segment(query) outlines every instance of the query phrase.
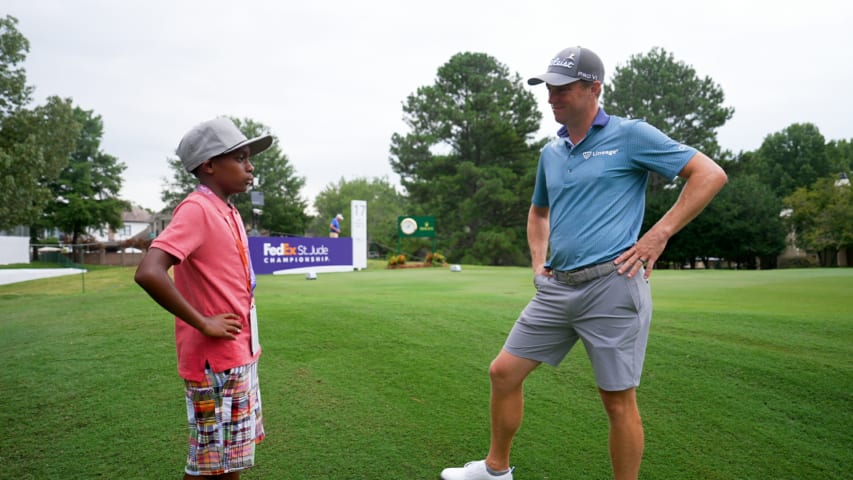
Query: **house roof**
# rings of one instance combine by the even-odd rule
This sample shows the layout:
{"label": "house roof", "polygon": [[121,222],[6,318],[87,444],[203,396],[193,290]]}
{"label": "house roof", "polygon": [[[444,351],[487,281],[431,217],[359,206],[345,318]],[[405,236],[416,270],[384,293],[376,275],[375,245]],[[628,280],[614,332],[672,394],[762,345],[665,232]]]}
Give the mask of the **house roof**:
{"label": "house roof", "polygon": [[130,210],[122,213],[122,222],[150,223],[153,215],[141,207],[133,205]]}

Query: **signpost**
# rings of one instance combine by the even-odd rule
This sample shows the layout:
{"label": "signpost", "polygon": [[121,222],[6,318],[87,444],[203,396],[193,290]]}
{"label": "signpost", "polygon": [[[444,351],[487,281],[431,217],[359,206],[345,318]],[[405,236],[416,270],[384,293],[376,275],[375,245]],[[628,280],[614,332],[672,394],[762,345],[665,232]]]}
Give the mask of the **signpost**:
{"label": "signpost", "polygon": [[401,242],[402,238],[432,238],[432,252],[434,253],[436,249],[436,243],[435,236],[436,232],[434,216],[398,216],[398,255],[401,250]]}
{"label": "signpost", "polygon": [[352,200],[350,217],[351,221],[352,249],[352,254],[353,268],[358,270],[367,268],[367,202],[360,200]]}
{"label": "signpost", "polygon": [[264,195],[262,191],[256,191],[254,190],[249,192],[252,206],[252,230],[250,233],[251,236],[259,236],[258,226],[259,224],[259,217],[262,213],[262,208],[258,208],[264,206]]}

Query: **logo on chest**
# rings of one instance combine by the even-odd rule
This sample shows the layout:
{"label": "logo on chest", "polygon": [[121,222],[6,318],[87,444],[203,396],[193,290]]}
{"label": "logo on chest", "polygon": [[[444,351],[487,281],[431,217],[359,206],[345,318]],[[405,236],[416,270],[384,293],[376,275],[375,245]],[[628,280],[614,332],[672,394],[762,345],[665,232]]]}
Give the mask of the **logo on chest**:
{"label": "logo on chest", "polygon": [[618,148],[613,150],[593,151],[586,151],[581,154],[585,160],[602,155],[612,156],[618,153]]}

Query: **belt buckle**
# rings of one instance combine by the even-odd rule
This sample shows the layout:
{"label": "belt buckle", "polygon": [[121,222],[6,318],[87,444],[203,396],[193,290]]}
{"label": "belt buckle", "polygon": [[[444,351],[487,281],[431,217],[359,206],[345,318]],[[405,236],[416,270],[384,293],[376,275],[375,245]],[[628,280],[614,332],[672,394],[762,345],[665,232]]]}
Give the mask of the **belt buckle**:
{"label": "belt buckle", "polygon": [[[571,286],[582,284],[600,277],[603,276],[600,270],[602,266],[606,266],[608,262],[603,262],[605,263],[588,265],[567,271],[560,272],[563,279],[562,282]],[[587,272],[591,273],[592,277],[585,275]],[[582,278],[571,278],[579,275]],[[610,269],[607,273],[614,270]]]}
{"label": "belt buckle", "polygon": [[578,273],[579,269],[574,269],[569,271],[555,271],[555,278],[562,283],[566,284],[571,286],[577,284],[572,280],[573,275]]}

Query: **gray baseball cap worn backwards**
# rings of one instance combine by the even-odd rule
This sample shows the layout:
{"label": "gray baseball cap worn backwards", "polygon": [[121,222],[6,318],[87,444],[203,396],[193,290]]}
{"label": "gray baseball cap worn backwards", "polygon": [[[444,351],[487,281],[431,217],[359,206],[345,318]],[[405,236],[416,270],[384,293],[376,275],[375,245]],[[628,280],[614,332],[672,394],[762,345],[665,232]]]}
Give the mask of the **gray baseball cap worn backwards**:
{"label": "gray baseball cap worn backwards", "polygon": [[221,117],[198,124],[184,135],[176,151],[184,166],[188,172],[192,172],[204,162],[214,157],[232,152],[245,146],[249,147],[251,156],[262,152],[271,146],[273,139],[271,135],[263,135],[249,140],[228,117]]}
{"label": "gray baseball cap worn backwards", "polygon": [[567,48],[559,52],[551,61],[546,73],[528,79],[528,85],[537,85],[544,82],[551,85],[558,86],[566,85],[579,80],[604,82],[604,67],[600,57],[590,50],[579,46]]}

